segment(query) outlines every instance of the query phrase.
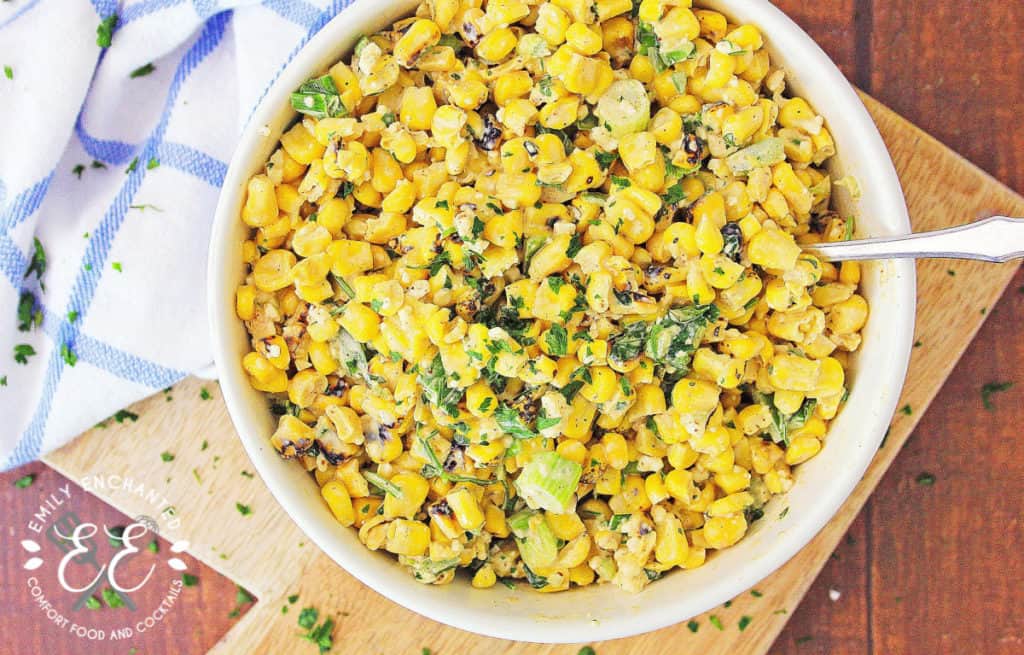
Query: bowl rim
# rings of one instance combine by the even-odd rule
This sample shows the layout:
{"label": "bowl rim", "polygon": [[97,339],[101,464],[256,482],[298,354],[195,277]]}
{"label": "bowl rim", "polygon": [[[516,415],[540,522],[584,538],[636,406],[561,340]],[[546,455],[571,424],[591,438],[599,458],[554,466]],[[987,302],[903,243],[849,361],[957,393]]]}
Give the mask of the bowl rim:
{"label": "bowl rim", "polygon": [[[235,289],[228,273],[235,264],[226,260],[231,251],[226,246],[244,194],[244,181],[252,174],[254,153],[267,135],[264,126],[272,122],[297,82],[322,69],[326,53],[338,51],[336,32],[350,31],[349,20],[361,25],[379,24],[381,12],[376,0],[355,0],[320,29],[279,72],[251,115],[240,136],[223,183],[213,223],[208,258],[208,311],[213,351],[223,395],[232,423],[255,468],[283,510],[312,541],[341,567],[376,592],[414,612],[453,627],[503,639],[551,643],[582,643],[631,636],[670,626],[720,604],[758,583],[796,555],[835,515],[852,492],[873,458],[874,449],[836,476],[835,485],[822,490],[819,501],[790,528],[786,530],[764,555],[716,580],[699,604],[703,609],[651,606],[632,616],[595,624],[574,619],[571,626],[557,620],[526,623],[448,606],[440,596],[432,604],[419,601],[407,585],[419,584],[410,577],[406,586],[378,576],[369,562],[374,553],[365,550],[366,557],[350,556],[317,514],[309,510],[299,492],[273,470],[268,458],[277,456],[255,432],[242,393],[247,380],[234,353],[230,332],[237,321],[232,305],[221,301],[233,295]],[[882,138],[855,90],[821,48],[790,18],[767,0],[706,0],[700,5],[720,8],[727,14],[743,13],[771,40],[787,39],[787,50],[811,62],[803,65],[829,78],[832,92],[846,105],[846,111],[832,117],[851,124],[875,159],[870,189],[892,212],[898,231],[910,232],[910,222],[898,177]],[[916,301],[915,269],[911,261],[893,262],[893,279],[887,281],[905,317],[889,331],[895,350],[886,381],[902,388],[911,351]],[[876,447],[898,403],[898,392],[881,401],[879,416],[885,417],[884,425],[877,420],[871,427]],[[414,5],[411,0],[393,5]],[[812,94],[805,94],[814,105]]]}

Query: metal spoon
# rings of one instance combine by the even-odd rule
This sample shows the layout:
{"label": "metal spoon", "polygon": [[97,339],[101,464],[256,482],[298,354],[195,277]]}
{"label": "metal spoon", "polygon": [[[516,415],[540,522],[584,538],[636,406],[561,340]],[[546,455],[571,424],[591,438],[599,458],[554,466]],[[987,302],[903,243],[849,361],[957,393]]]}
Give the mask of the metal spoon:
{"label": "metal spoon", "polygon": [[844,261],[907,258],[940,258],[977,260],[998,263],[1024,257],[1024,219],[995,216],[969,224],[941,230],[898,236],[808,245],[804,249],[826,261]]}

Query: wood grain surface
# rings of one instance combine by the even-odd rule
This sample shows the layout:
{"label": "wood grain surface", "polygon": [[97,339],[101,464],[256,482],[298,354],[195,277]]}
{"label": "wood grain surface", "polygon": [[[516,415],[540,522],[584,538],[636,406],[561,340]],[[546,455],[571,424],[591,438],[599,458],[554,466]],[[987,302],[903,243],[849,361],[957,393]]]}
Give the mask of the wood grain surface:
{"label": "wood grain surface", "polygon": [[[771,653],[1021,653],[1024,649],[1019,584],[1021,565],[1009,550],[1024,537],[1020,518],[1022,466],[1016,445],[1024,412],[1020,387],[994,397],[995,411],[983,409],[979,389],[987,382],[1019,380],[1024,351],[1015,320],[1024,307],[1024,275],[1019,274],[994,310],[994,289],[1006,274],[970,266],[925,265],[919,272],[949,296],[929,309],[938,328],[927,335],[914,366],[924,364],[922,388],[936,388],[949,368],[931,366],[926,353],[940,349],[952,363],[961,349],[951,335],[985,311],[991,317],[844,538],[840,526],[857,515],[851,505],[828,535],[784,569],[795,580],[785,594],[773,583],[755,603],[751,596],[717,612],[727,629],[717,635],[703,618],[698,635],[713,634],[714,640],[694,639],[680,627],[648,638],[597,645],[597,653],[765,653],[787,617],[789,623],[770,649]],[[838,0],[822,4],[780,0],[775,2],[815,37],[852,80],[1017,190],[1024,190],[1024,170],[1019,164],[1024,141],[1016,114],[1024,104],[1019,70],[1024,62],[1024,6],[1020,3],[893,0]],[[506,643],[483,639],[468,648],[457,631],[438,633],[392,604],[368,616],[364,605],[381,603],[374,593],[343,594],[352,585],[283,516],[260,483],[238,475],[249,464],[224,423],[217,399],[198,408],[198,420],[211,428],[182,446],[196,448],[204,437],[212,445],[200,465],[203,483],[188,493],[197,515],[226,517],[222,524],[198,527],[193,552],[201,559],[253,587],[261,599],[216,648],[217,652],[316,652],[298,638],[294,620],[274,624],[289,593],[331,611],[340,620],[338,653],[418,653],[427,646],[436,654],[538,652],[574,654],[578,648],[509,648]],[[223,608],[233,606],[234,585],[204,565],[195,594],[176,609],[182,625],[131,644],[141,653],[201,653],[233,623]],[[139,424],[113,427],[108,433],[82,441],[51,459],[67,469],[131,458],[160,476],[176,463],[142,462],[141,451],[167,434],[173,444],[184,425],[146,418],[145,412],[160,413],[158,398],[143,404]],[[0,614],[1,653],[53,653],[129,652],[70,648],[37,629],[28,598],[21,591],[20,553],[5,548],[0,589],[9,608]],[[952,187],[940,183],[942,170],[922,161],[932,183],[907,187],[918,227],[950,211],[946,192],[959,189],[981,210],[998,206],[984,202],[974,173],[958,173]],[[28,470],[40,471],[38,485],[56,485],[56,474],[34,465],[0,477],[5,544],[15,536],[8,520],[37,502],[30,490],[14,489],[9,483]],[[913,416],[900,417],[872,472],[897,455],[897,436],[921,416],[927,394],[910,389]],[[932,149],[927,139],[893,154],[905,165]],[[225,532],[260,534],[258,549],[223,540]],[[200,382],[186,382],[175,389],[176,397],[197,396]],[[240,500],[253,506],[249,518],[223,511]],[[84,503],[91,517],[112,511],[92,497]],[[745,613],[755,618],[739,641],[736,621]],[[274,550],[279,542],[289,549],[286,564],[266,566],[286,553]],[[184,457],[172,476],[192,477]],[[924,471],[936,476],[932,487],[914,481]],[[824,561],[824,568],[797,610],[797,603]],[[262,565],[246,556],[256,549]],[[221,474],[211,456],[221,456]],[[213,485],[223,476],[228,488]],[[390,630],[405,625],[399,638]]]}

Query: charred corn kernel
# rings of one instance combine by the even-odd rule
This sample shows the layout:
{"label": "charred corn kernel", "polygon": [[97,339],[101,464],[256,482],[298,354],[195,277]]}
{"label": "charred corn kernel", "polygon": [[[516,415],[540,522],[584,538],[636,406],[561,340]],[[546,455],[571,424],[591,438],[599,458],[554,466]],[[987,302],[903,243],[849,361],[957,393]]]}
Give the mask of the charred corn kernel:
{"label": "charred corn kernel", "polygon": [[553,3],[545,2],[540,5],[537,14],[535,29],[551,46],[557,46],[565,41],[566,33],[571,23],[569,16],[563,9]]}
{"label": "charred corn kernel", "polygon": [[351,498],[344,484],[337,480],[330,480],[321,487],[321,496],[323,497],[335,518],[343,525],[347,527],[352,525],[355,521],[355,513]]}
{"label": "charred corn kernel", "polygon": [[785,459],[786,463],[792,466],[803,463],[818,454],[821,449],[821,443],[817,438],[809,436],[794,438],[786,450]]}
{"label": "charred corn kernel", "polygon": [[476,47],[476,54],[484,60],[494,63],[501,61],[515,48],[517,41],[515,34],[510,28],[500,28],[489,33],[480,40]]}
{"label": "charred corn kernel", "polygon": [[323,155],[325,147],[318,142],[307,127],[305,122],[299,122],[281,136],[281,145],[289,157],[299,164],[306,166]]}
{"label": "charred corn kernel", "polygon": [[707,520],[703,529],[704,538],[709,548],[722,549],[733,545],[745,534],[747,527],[746,520],[742,514],[723,517],[712,517]]}
{"label": "charred corn kernel", "polygon": [[594,55],[601,51],[603,44],[602,36],[588,25],[577,22],[570,25],[565,34],[565,39],[568,45],[581,55]]}
{"label": "charred corn kernel", "polygon": [[394,55],[399,64],[406,67],[411,66],[420,54],[429,48],[437,44],[441,36],[440,28],[435,22],[425,19],[420,19],[415,21],[396,43],[394,47]]}
{"label": "charred corn kernel", "polygon": [[501,538],[507,537],[510,532],[507,524],[505,515],[501,508],[494,505],[487,505],[484,510],[485,520],[484,529],[496,537]]}
{"label": "charred corn kernel", "polygon": [[289,285],[292,281],[291,270],[296,263],[296,256],[290,251],[277,249],[269,251],[258,260],[253,268],[253,281],[257,289],[261,291],[276,291]]}
{"label": "charred corn kernel", "polygon": [[388,481],[400,490],[401,497],[386,492],[383,507],[383,517],[388,518],[400,517],[407,518],[412,518],[419,510],[429,491],[429,484],[427,480],[417,473],[411,472],[399,472]]}
{"label": "charred corn kernel", "polygon": [[427,525],[419,521],[399,519],[387,524],[387,539],[385,547],[388,551],[399,555],[412,556],[418,556],[425,553],[430,543],[430,530]]}
{"label": "charred corn kernel", "polygon": [[868,312],[868,306],[866,301],[861,295],[852,295],[851,297],[832,306],[827,316],[827,326],[833,333],[842,335],[858,332],[866,323]]}
{"label": "charred corn kernel", "polygon": [[777,229],[766,229],[760,231],[752,237],[748,246],[748,254],[752,262],[766,268],[788,270],[793,268],[801,252],[792,235]]}
{"label": "charred corn kernel", "polygon": [[817,135],[822,129],[823,121],[821,117],[816,115],[809,105],[804,99],[797,97],[788,100],[781,105],[777,122],[784,127],[799,129],[810,135]]}
{"label": "charred corn kernel", "polygon": [[497,577],[493,569],[490,565],[485,565],[477,570],[472,579],[471,584],[474,588],[483,589],[493,587],[497,581]]}
{"label": "charred corn kernel", "polygon": [[241,285],[236,290],[236,313],[239,318],[245,321],[253,319],[255,315],[255,308],[256,288],[250,285]]}
{"label": "charred corn kernel", "polygon": [[457,487],[448,493],[445,498],[461,527],[467,531],[474,532],[480,529],[485,521],[484,515],[477,501],[471,492],[466,487]]}
{"label": "charred corn kernel", "polygon": [[567,96],[544,106],[539,113],[539,120],[541,125],[547,128],[554,129],[563,129],[576,122],[579,108],[579,98],[576,96]]}
{"label": "charred corn kernel", "polygon": [[372,309],[358,302],[349,302],[345,306],[339,320],[342,327],[358,340],[365,343],[371,341],[379,333],[380,318]]}
{"label": "charred corn kernel", "polygon": [[260,227],[270,224],[278,219],[278,201],[273,184],[266,175],[260,174],[254,176],[248,181],[246,200],[242,210],[242,220],[251,227]]}

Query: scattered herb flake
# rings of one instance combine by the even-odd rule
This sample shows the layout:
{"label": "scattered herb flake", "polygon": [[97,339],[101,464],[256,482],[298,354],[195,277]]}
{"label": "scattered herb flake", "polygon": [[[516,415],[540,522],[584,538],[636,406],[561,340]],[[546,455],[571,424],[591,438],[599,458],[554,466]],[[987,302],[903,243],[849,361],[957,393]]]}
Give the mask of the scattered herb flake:
{"label": "scattered herb flake", "polygon": [[157,168],[160,164],[159,160],[154,157],[149,159],[146,165],[147,170],[151,170]]}
{"label": "scattered herb flake", "polygon": [[130,73],[130,78],[136,78],[146,76],[150,74],[155,71],[155,67],[152,63],[148,63],[138,68],[137,68]]}
{"label": "scattered herb flake", "polygon": [[709,621],[717,630],[723,631],[724,627],[720,619],[717,615],[709,615]]}
{"label": "scattered herb flake", "polygon": [[111,588],[107,587],[102,590],[101,594],[105,603],[111,608],[119,608],[124,606],[123,599]]}
{"label": "scattered herb flake", "polygon": [[67,343],[63,343],[60,350],[62,358],[68,366],[73,367],[77,364],[78,358],[71,348]]}
{"label": "scattered herb flake", "polygon": [[916,483],[922,486],[933,486],[936,481],[936,477],[932,474],[927,472],[923,472],[918,474],[915,479]]}
{"label": "scattered herb flake", "polygon": [[112,263],[112,269],[118,272],[123,272],[123,267],[121,262],[117,261],[116,261]]}
{"label": "scattered herb flake", "polygon": [[9,80],[13,80],[13,70],[11,66],[5,65],[3,68],[5,77]]}
{"label": "scattered herb flake", "polygon": [[198,577],[194,575],[187,573],[182,573],[181,578],[184,586],[188,587],[192,587],[198,585]]}
{"label": "scattered herb flake", "polygon": [[96,43],[100,48],[108,48],[111,46],[113,33],[118,23],[118,16],[115,12],[100,22],[96,29],[97,36]]}
{"label": "scattered herb flake", "polygon": [[13,486],[17,488],[22,489],[26,488],[30,486],[35,482],[36,474],[28,474],[18,479],[13,482]]}
{"label": "scattered herb flake", "polygon": [[175,459],[175,455],[169,452],[161,452],[161,457],[162,461],[167,462],[173,461]]}
{"label": "scattered herb flake", "polygon": [[67,320],[69,323],[73,323],[77,320],[79,316],[79,312],[73,310],[68,312],[67,316]]}
{"label": "scattered herb flake", "polygon": [[687,628],[693,633],[697,633],[699,629],[699,624],[696,620],[692,620],[687,623]]}
{"label": "scattered herb flake", "polygon": [[126,174],[133,172],[136,170],[138,162],[138,158],[137,156],[133,158],[126,170]]}
{"label": "scattered herb flake", "polygon": [[35,273],[36,279],[40,280],[45,272],[47,267],[47,258],[41,243],[38,238],[34,238],[33,252],[29,267],[27,269],[24,277],[28,278],[30,274]]}
{"label": "scattered herb flake", "polygon": [[752,596],[756,598],[760,598],[763,597],[763,593],[758,590],[754,589],[753,588],[750,592]]}
{"label": "scattered herb flake", "polygon": [[152,553],[157,553],[159,550],[159,546],[157,541],[153,540],[147,546],[147,550]]}
{"label": "scattered herb flake", "polygon": [[236,508],[239,513],[243,516],[247,516],[253,514],[250,506],[237,502],[236,503]]}
{"label": "scattered herb flake", "polygon": [[584,646],[579,650],[578,655],[596,655],[595,650],[590,646]]}
{"label": "scattered herb flake", "polygon": [[991,398],[992,394],[999,393],[1007,391],[1014,386],[1014,382],[991,382],[984,384],[981,388],[981,396],[984,408],[989,411],[995,410]]}
{"label": "scattered herb flake", "polygon": [[132,422],[136,422],[139,418],[138,414],[132,412],[124,409],[122,409],[115,413],[113,417],[116,422],[120,424],[126,420],[130,420]]}
{"label": "scattered herb flake", "polygon": [[24,365],[28,363],[28,358],[36,354],[35,350],[31,345],[25,344],[19,344],[14,346],[14,358],[17,363]]}
{"label": "scattered herb flake", "polygon": [[202,400],[211,400],[212,396],[206,387],[202,387],[200,391],[199,395]]}
{"label": "scattered herb flake", "polygon": [[86,609],[95,610],[101,609],[102,605],[94,596],[89,596],[86,600],[85,605]]}
{"label": "scattered herb flake", "polygon": [[738,623],[738,627],[740,631],[744,631],[748,627],[752,620],[752,617],[744,615],[740,618]]}
{"label": "scattered herb flake", "polygon": [[913,414],[913,412],[912,407],[908,404],[902,407],[899,411],[903,414],[909,416]]}

